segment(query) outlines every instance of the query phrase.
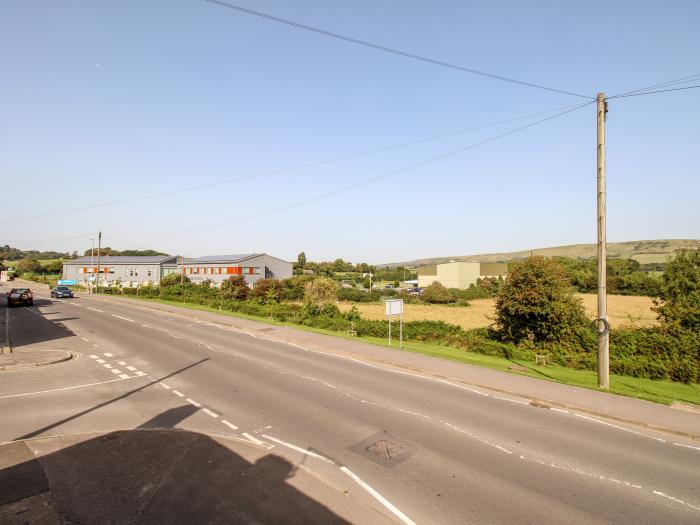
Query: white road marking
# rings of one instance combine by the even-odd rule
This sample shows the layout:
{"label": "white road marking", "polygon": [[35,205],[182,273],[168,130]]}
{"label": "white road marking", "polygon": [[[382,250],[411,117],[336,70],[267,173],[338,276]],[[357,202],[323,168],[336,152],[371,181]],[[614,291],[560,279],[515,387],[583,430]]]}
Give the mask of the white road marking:
{"label": "white road marking", "polygon": [[184,394],[180,392],[177,390],[173,389],[172,392],[178,396],[180,397],[184,397]]}
{"label": "white road marking", "polygon": [[130,365],[126,366],[127,369],[131,371],[136,371],[137,369],[137,368]]}
{"label": "white road marking", "polygon": [[206,408],[204,408],[203,411],[207,414],[212,417],[219,417],[219,415],[212,411]]}
{"label": "white road marking", "polygon": [[415,525],[415,522],[413,521],[396,507],[391,503],[372,487],[360,478],[348,468],[343,466],[339,469],[351,478],[385,507],[400,520],[404,523],[410,525]]}
{"label": "white road marking", "polygon": [[86,342],[90,342],[90,340],[84,337],[82,337],[80,338]]}
{"label": "white road marking", "polygon": [[126,362],[124,361],[118,361],[118,364],[122,366],[126,366]]}
{"label": "white road marking", "polygon": [[522,400],[517,400],[503,397],[494,395],[492,395],[493,398],[510,402],[520,404],[528,405],[530,403],[529,402]]}
{"label": "white road marking", "polygon": [[110,369],[112,368],[112,365],[111,365],[107,363],[106,363],[102,365],[104,367]]}
{"label": "white road marking", "polygon": [[91,345],[96,348],[99,348],[99,346],[100,345],[96,344]]}
{"label": "white road marking", "polygon": [[140,377],[141,376],[145,376],[146,374],[146,373],[142,371],[138,371],[138,370],[134,373],[136,373],[136,375]]}
{"label": "white road marking", "polygon": [[126,321],[134,323],[135,321],[132,320],[128,318],[123,317],[115,314],[112,314],[112,316]]}
{"label": "white road marking", "polygon": [[98,359],[98,356],[94,354],[90,355],[89,354],[89,358],[94,359]]}
{"label": "white road marking", "polygon": [[668,499],[677,503],[679,503],[687,506],[695,510],[696,510],[700,511],[700,507],[693,505],[682,500],[667,494],[659,491],[653,490],[654,494]]}
{"label": "white road marking", "polygon": [[86,308],[100,313],[104,313],[103,311],[89,306],[86,306]]}
{"label": "white road marking", "polygon": [[42,394],[74,389],[82,388],[104,384],[123,380],[121,379],[114,379],[100,382],[73,386],[55,389],[17,394],[2,396],[0,396],[0,399],[12,398],[25,396]]}
{"label": "white road marking", "polygon": [[120,374],[120,376],[118,376],[122,379],[127,379],[131,376],[128,376],[128,374]]}
{"label": "white road marking", "polygon": [[224,419],[222,419],[221,422],[222,423],[233,430],[238,430],[239,427],[238,427],[234,425],[228,421]]}
{"label": "white road marking", "polygon": [[194,406],[197,407],[201,407],[201,404],[189,398],[188,398],[185,400]]}
{"label": "white road marking", "polygon": [[678,443],[674,442],[673,445],[692,449],[700,451],[700,447],[693,446],[685,444]]}
{"label": "white road marking", "polygon": [[575,413],[574,415],[581,418],[599,423],[608,426],[612,427],[631,433],[645,437],[664,443],[666,443],[666,440],[653,436],[622,427],[617,425],[586,416],[581,414]]}
{"label": "white road marking", "polygon": [[313,457],[330,464],[335,464],[335,461],[316,453],[286,442],[272,436],[263,434],[262,437],[299,452],[308,456]]}
{"label": "white road marking", "polygon": [[111,353],[103,353],[104,356],[112,358],[110,357],[113,357],[113,354]]}
{"label": "white road marking", "polygon": [[96,362],[102,364],[106,362],[104,359],[97,359]]}
{"label": "white road marking", "polygon": [[171,387],[170,386],[166,384],[161,382],[160,384],[162,384],[160,385],[167,389],[171,389]]}
{"label": "white road marking", "polygon": [[569,412],[569,411],[561,409],[554,407],[550,407],[550,410],[556,411],[557,412],[564,413],[568,414]]}
{"label": "white road marking", "polygon": [[241,435],[250,441],[257,445],[262,446],[269,449],[274,447],[274,445],[270,445],[270,444],[260,440],[247,433],[242,433]]}
{"label": "white road marking", "polygon": [[122,374],[121,370],[114,368],[113,367],[110,371],[115,374]]}

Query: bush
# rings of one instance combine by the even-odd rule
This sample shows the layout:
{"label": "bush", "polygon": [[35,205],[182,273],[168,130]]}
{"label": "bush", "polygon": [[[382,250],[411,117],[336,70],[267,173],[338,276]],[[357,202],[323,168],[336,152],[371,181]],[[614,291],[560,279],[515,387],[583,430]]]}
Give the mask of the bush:
{"label": "bush", "polygon": [[304,298],[307,303],[319,308],[328,303],[334,302],[336,298],[336,294],[339,287],[337,283],[334,280],[327,277],[320,277],[306,283],[305,288]]}
{"label": "bush", "polygon": [[564,268],[556,261],[535,256],[514,265],[496,299],[496,330],[503,339],[518,342],[525,340],[536,342],[555,342],[575,338],[586,322],[585,313],[580,300],[574,297],[570,290],[570,283]]}
{"label": "bush", "polygon": [[283,285],[282,300],[287,301],[298,301],[303,300],[306,282],[307,283],[315,278],[311,275],[297,275],[291,278],[285,279],[282,282]]}
{"label": "bush", "polygon": [[219,293],[222,299],[228,301],[242,301],[247,299],[250,293],[250,288],[242,275],[234,275],[223,281],[219,289]]}
{"label": "bush", "polygon": [[379,300],[381,293],[377,291],[369,292],[354,288],[341,288],[337,290],[336,296],[337,300],[353,302],[375,302]]}
{"label": "bush", "polygon": [[278,302],[282,298],[284,286],[281,281],[274,279],[261,279],[255,283],[255,286],[251,293],[252,297],[259,299],[262,302]]}
{"label": "bush", "polygon": [[166,287],[170,286],[179,285],[183,282],[186,283],[190,283],[190,279],[186,275],[179,273],[172,273],[163,277],[160,281],[160,287]]}
{"label": "bush", "polygon": [[425,302],[439,304],[451,303],[455,301],[454,297],[446,287],[440,283],[436,281],[424,289],[421,297]]}
{"label": "bush", "polygon": [[44,269],[42,265],[35,259],[26,258],[19,261],[13,265],[14,268],[17,273],[31,273],[40,274],[44,273]]}

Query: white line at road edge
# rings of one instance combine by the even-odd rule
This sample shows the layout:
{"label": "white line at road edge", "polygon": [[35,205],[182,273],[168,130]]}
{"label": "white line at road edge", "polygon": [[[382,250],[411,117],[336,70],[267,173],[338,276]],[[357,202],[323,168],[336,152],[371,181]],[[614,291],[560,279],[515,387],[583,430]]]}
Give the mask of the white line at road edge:
{"label": "white line at road edge", "polygon": [[622,430],[631,433],[645,437],[664,443],[666,443],[666,440],[653,436],[639,432],[623,427],[597,419],[587,416],[581,414],[575,413],[574,416],[595,422]]}
{"label": "white line at road edge", "polygon": [[365,482],[345,466],[340,467],[341,472],[342,471],[357,483],[405,524],[412,525],[417,525],[409,518],[389,501],[387,500],[373,488]]}
{"label": "white line at road edge", "polygon": [[693,446],[685,444],[674,442],[673,445],[692,449],[700,451],[700,447]]}
{"label": "white line at road edge", "polygon": [[299,452],[308,456],[313,457],[330,464],[334,464],[336,462],[326,457],[289,443],[283,441],[269,435],[264,435],[263,433],[262,437]]}
{"label": "white line at road edge", "polygon": [[[17,394],[2,396],[0,396],[0,399],[19,397],[33,395],[55,392],[74,389],[82,388],[104,384],[113,382],[117,381],[121,381],[124,379],[114,379],[100,382],[73,386],[55,389]],[[128,379],[132,379],[134,377],[128,377]]]}
{"label": "white line at road edge", "polygon": [[98,309],[87,306],[86,307],[86,308],[100,313],[103,313],[103,311]]}
{"label": "white line at road edge", "polygon": [[275,445],[271,445],[260,440],[247,433],[242,433],[241,435],[248,440],[260,446],[262,446],[268,449],[271,449]]}
{"label": "white line at road edge", "polygon": [[123,317],[115,314],[112,314],[112,316],[126,321],[134,323],[135,321],[132,320],[128,318]]}

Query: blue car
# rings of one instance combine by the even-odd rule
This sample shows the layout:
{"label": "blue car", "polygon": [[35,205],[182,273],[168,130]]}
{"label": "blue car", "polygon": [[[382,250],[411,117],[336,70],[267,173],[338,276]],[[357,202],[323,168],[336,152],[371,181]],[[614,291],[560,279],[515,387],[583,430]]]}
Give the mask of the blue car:
{"label": "blue car", "polygon": [[51,298],[72,298],[74,297],[73,293],[71,289],[65,286],[56,286],[51,292]]}

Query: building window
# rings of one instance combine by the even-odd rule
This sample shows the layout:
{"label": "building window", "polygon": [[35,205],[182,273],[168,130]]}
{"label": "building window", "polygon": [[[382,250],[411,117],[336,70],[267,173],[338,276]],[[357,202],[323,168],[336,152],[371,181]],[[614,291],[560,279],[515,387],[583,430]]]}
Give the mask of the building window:
{"label": "building window", "polygon": [[152,275],[152,270],[150,267],[147,272],[148,277],[151,277]]}

